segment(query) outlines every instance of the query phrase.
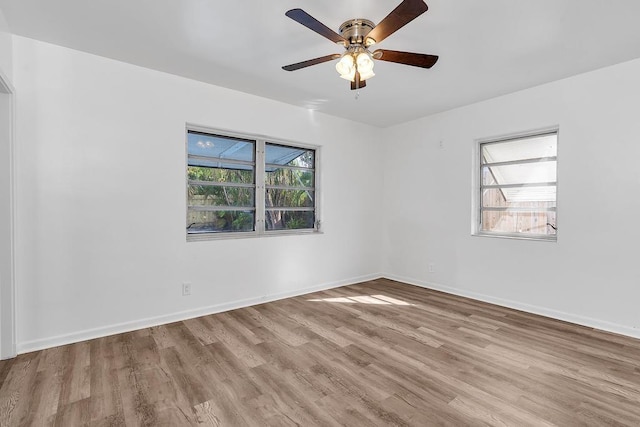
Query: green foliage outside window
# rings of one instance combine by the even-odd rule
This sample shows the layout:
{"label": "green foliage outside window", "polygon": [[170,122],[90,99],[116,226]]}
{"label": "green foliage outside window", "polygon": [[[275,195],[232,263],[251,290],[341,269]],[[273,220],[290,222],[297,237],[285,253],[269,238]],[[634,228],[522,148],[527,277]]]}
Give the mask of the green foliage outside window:
{"label": "green foliage outside window", "polygon": [[[188,180],[193,181],[200,181],[221,183],[223,185],[188,185],[189,206],[195,206],[246,207],[252,207],[254,203],[254,188],[248,187],[235,187],[225,186],[224,183],[231,183],[252,184],[254,179],[252,170],[238,170],[192,166],[188,166]],[[196,226],[204,231],[253,231],[254,217],[253,211],[224,210],[203,212],[190,210],[188,220],[192,231],[197,231]]]}

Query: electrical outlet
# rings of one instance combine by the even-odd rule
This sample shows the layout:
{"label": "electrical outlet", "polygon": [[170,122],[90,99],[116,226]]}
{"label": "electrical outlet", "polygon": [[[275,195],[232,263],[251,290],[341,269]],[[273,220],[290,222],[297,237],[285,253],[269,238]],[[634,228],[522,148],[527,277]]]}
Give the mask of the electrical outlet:
{"label": "electrical outlet", "polygon": [[434,273],[435,271],[435,264],[433,263],[429,263],[428,266],[428,272],[430,273]]}
{"label": "electrical outlet", "polygon": [[192,283],[186,282],[182,284],[182,294],[183,296],[187,296],[191,295],[191,284]]}

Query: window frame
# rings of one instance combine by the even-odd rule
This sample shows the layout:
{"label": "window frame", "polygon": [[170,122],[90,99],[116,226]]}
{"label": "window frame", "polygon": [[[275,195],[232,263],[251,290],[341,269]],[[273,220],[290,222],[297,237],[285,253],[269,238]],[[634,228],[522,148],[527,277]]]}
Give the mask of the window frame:
{"label": "window frame", "polygon": [[[267,168],[275,166],[281,166],[283,169],[305,171],[313,172],[313,186],[309,187],[274,185],[264,185],[264,189],[261,193],[264,198],[264,215],[262,224],[265,229],[265,233],[269,234],[276,232],[287,232],[299,230],[311,230],[311,228],[295,229],[277,229],[267,230],[267,212],[271,211],[306,212],[313,212],[314,220],[314,230],[318,224],[318,219],[316,213],[317,194],[316,190],[317,186],[316,177],[317,165],[316,150],[308,147],[294,146],[290,144],[281,144],[270,139],[265,141],[263,146],[265,153],[263,165],[264,167],[264,176],[261,182],[265,182],[268,173]],[[279,165],[266,162],[266,157],[267,145],[278,146],[288,148],[295,148],[313,151],[313,168],[289,165]],[[297,190],[310,191],[313,193],[313,207],[289,207],[267,206],[266,199],[268,190],[299,191]]]}
{"label": "window frame", "polygon": [[[559,231],[558,223],[559,199],[558,169],[559,171],[559,145],[560,135],[559,126],[554,126],[545,128],[499,136],[476,139],[473,143],[473,162],[474,166],[473,170],[472,185],[473,190],[472,199],[472,236],[512,239],[557,242]],[[485,188],[482,181],[482,169],[484,165],[482,157],[482,147],[487,144],[514,142],[547,135],[556,135],[556,178],[555,182],[556,192],[556,206],[553,210],[555,213],[555,234],[531,234],[489,231],[482,230],[483,208],[483,198],[482,193]],[[522,164],[531,163],[531,159],[523,159],[509,162],[499,162],[497,163],[516,164]],[[528,186],[529,184],[522,183],[520,184],[505,184],[505,186],[514,186],[521,185]],[[485,187],[496,188],[496,186],[488,185]],[[545,183],[546,186],[552,183]]]}
{"label": "window frame", "polygon": [[[185,190],[189,185],[188,173],[189,161],[188,136],[190,131],[225,137],[255,141],[255,151],[254,156],[255,162],[254,227],[254,231],[229,231],[198,233],[189,233],[185,228],[186,241],[202,241],[226,239],[249,238],[272,236],[294,235],[321,234],[321,207],[320,146],[296,142],[268,136],[244,133],[187,123],[185,130]],[[265,148],[267,143],[289,147],[314,151],[314,210],[314,228],[275,230],[266,230],[265,224],[266,214],[265,196],[266,186],[265,182],[266,166]],[[189,214],[189,193],[185,191],[185,225]]]}

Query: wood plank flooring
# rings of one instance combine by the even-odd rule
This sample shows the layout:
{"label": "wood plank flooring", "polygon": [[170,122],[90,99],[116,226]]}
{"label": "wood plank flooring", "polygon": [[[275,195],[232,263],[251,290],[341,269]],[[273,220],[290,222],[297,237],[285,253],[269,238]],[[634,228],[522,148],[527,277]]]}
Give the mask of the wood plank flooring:
{"label": "wood plank flooring", "polygon": [[217,426],[353,426],[506,425],[511,426],[640,425],[640,341],[384,279],[341,288],[27,354],[0,363],[0,426],[191,426],[202,425]]}

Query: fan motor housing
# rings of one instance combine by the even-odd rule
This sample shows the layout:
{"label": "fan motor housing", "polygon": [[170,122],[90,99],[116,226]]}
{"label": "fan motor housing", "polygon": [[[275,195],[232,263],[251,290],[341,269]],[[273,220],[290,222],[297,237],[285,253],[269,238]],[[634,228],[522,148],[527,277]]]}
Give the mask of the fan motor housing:
{"label": "fan motor housing", "polygon": [[372,21],[365,19],[352,19],[345,22],[339,27],[339,31],[340,35],[349,41],[349,44],[363,44],[365,36],[376,26]]}

